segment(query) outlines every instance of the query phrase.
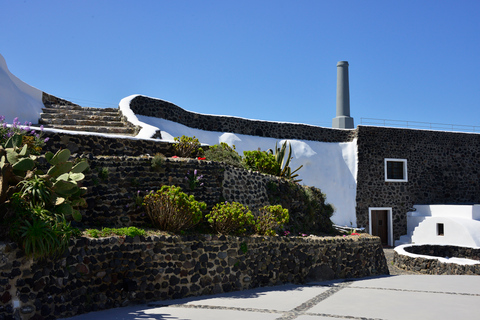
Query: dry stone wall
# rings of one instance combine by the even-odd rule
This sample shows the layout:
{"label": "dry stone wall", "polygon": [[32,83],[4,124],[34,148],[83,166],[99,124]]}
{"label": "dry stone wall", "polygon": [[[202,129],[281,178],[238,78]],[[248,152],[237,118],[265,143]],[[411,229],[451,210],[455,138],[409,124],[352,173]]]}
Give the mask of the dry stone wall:
{"label": "dry stone wall", "polygon": [[437,259],[435,257],[463,258],[480,261],[480,249],[454,246],[432,245],[416,245],[414,246],[409,246],[404,248],[404,250],[410,253],[420,255],[432,256],[432,258],[420,257],[412,257],[394,252],[394,264],[400,268],[426,274],[443,275],[480,275],[480,264],[470,265],[464,265],[453,263],[447,263],[441,262]]}
{"label": "dry stone wall", "polygon": [[356,130],[343,130],[320,127],[310,125],[267,121],[253,120],[235,117],[225,116],[205,115],[187,111],[169,102],[142,96],[136,96],[130,103],[130,107],[135,114],[160,118],[176,122],[187,126],[193,128],[210,131],[215,131],[236,133],[264,137],[270,137],[280,139],[297,139],[330,142],[344,142],[351,141],[355,138]]}
{"label": "dry stone wall", "polygon": [[159,235],[144,237],[117,237],[96,239],[82,238],[71,241],[71,245],[61,258],[39,261],[29,259],[12,243],[0,246],[0,319],[52,319],[144,302],[234,291],[274,285],[341,278],[352,278],[388,274],[388,269],[379,238],[367,236],[331,237],[324,238],[268,237],[182,236]]}

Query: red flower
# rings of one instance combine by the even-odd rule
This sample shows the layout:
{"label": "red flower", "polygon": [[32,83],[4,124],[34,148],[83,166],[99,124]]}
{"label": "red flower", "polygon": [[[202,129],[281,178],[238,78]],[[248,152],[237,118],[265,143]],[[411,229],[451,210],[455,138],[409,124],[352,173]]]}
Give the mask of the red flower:
{"label": "red flower", "polygon": [[179,157],[175,155],[173,156],[171,157],[173,158],[177,158]]}
{"label": "red flower", "polygon": [[206,160],[206,158],[204,157],[199,157],[196,159],[201,160]]}
{"label": "red flower", "polygon": [[357,235],[358,236],[360,234],[356,233],[351,233],[351,235]]}

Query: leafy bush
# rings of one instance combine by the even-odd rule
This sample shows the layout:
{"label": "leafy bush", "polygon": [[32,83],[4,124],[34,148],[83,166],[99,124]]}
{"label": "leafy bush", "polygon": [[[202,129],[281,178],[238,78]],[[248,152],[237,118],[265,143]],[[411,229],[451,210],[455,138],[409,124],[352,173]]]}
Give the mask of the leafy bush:
{"label": "leafy bush", "polygon": [[248,227],[254,225],[254,216],[248,208],[237,202],[230,203],[226,202],[216,204],[210,213],[205,216],[212,227],[215,231],[221,234],[229,234],[242,235],[246,233]]}
{"label": "leafy bush", "polygon": [[196,201],[192,195],[190,196],[182,192],[180,187],[172,186],[162,186],[161,189],[144,197],[144,203],[147,213],[153,224],[161,230],[176,232],[182,230],[187,230],[199,223],[202,217],[202,210],[206,210],[206,203]]}
{"label": "leafy bush", "polygon": [[244,167],[241,156],[237,152],[235,149],[235,145],[230,146],[226,143],[222,142],[218,145],[214,145],[205,151],[205,158],[210,161],[222,162],[236,167]]}
{"label": "leafy bush", "polygon": [[165,163],[165,158],[166,158],[163,154],[159,153],[156,153],[152,159],[151,162],[151,167],[156,171],[162,171],[163,168]]}
{"label": "leafy bush", "polygon": [[202,148],[199,146],[201,145],[199,141],[195,136],[191,137],[190,137],[183,135],[180,137],[175,137],[174,140],[177,143],[173,145],[176,152],[176,155],[180,157],[193,157],[202,155],[204,153]]}
{"label": "leafy bush", "polygon": [[333,215],[334,209],[331,205],[326,203],[326,196],[322,193],[320,189],[313,187],[302,186],[287,180],[280,179],[269,182],[266,189],[270,204],[280,204],[284,208],[288,209],[290,220],[285,224],[285,228],[295,234],[299,232],[315,234],[330,234],[334,231],[332,222],[330,218]]}
{"label": "leafy bush", "polygon": [[[18,124],[15,120],[13,127],[8,128],[10,137],[0,146],[0,222],[2,223],[0,236],[4,237],[7,233],[23,247],[27,255],[39,258],[51,255],[61,254],[69,244],[69,238],[79,232],[68,221],[72,218],[78,221],[82,218],[77,208],[87,205],[82,196],[87,190],[77,184],[85,178],[82,172],[89,167],[85,161],[74,163],[68,160],[71,152],[67,149],[61,150],[54,154],[48,151],[45,155],[45,160],[50,166],[46,174],[37,168],[37,157],[30,154],[30,149],[36,147],[35,151],[39,150],[34,141],[41,136],[30,139],[25,139],[27,130],[18,128]],[[7,126],[2,126],[4,132]]]}
{"label": "leafy bush", "polygon": [[260,235],[276,235],[276,231],[289,221],[289,216],[288,209],[284,209],[281,205],[276,205],[272,206],[266,206],[258,210],[261,212],[256,220],[255,227],[256,233]]}
{"label": "leafy bush", "polygon": [[37,259],[61,255],[68,246],[71,237],[79,234],[79,231],[71,226],[70,222],[67,222],[64,215],[52,213],[48,210],[38,206],[31,208],[27,202],[21,198],[17,192],[12,198],[14,205],[15,215],[7,220],[11,223],[10,230],[11,237],[17,241],[25,251],[26,255]]}
{"label": "leafy bush", "polygon": [[243,161],[247,168],[252,170],[261,172],[267,174],[273,175],[277,175],[280,170],[280,166],[277,162],[274,155],[265,151],[255,150],[253,151],[244,151],[244,156]]}

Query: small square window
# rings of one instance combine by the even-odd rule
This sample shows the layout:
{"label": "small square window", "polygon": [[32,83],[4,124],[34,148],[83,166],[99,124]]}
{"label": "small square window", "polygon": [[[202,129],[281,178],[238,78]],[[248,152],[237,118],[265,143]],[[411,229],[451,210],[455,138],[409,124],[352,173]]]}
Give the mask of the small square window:
{"label": "small square window", "polygon": [[385,159],[385,181],[396,182],[406,182],[408,181],[407,174],[407,160],[405,159]]}

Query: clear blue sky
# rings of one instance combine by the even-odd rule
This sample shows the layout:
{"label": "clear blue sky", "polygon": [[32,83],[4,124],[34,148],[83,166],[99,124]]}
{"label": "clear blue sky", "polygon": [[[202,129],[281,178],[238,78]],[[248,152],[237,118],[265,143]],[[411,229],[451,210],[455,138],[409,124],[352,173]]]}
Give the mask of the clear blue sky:
{"label": "clear blue sky", "polygon": [[336,62],[343,60],[349,61],[351,106],[351,115],[357,125],[361,118],[379,118],[474,125],[480,125],[480,0],[427,1],[417,0],[347,1],[299,0],[185,1],[181,0],[129,1],[68,1],[0,0],[0,52],[4,57],[11,72],[24,81],[41,90],[86,106],[117,106],[120,99],[133,94],[142,94],[170,101],[185,109],[201,113],[232,115],[255,119],[297,122],[327,126],[335,116],[336,82]]}

